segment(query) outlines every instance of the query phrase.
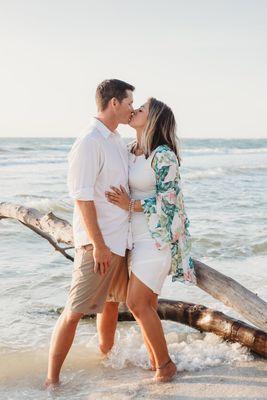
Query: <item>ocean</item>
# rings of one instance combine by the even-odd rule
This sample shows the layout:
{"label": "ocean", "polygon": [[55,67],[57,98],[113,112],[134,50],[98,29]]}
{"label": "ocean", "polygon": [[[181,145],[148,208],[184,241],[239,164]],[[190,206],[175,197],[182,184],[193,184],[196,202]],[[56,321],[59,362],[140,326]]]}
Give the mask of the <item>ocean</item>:
{"label": "ocean", "polygon": [[[102,359],[98,351],[95,321],[82,321],[79,326],[73,348],[63,368],[61,389],[53,394],[45,392],[42,387],[46,372],[47,356],[51,333],[58,316],[56,312],[58,307],[64,306],[71,277],[72,264],[56,251],[44,240],[16,221],[3,219],[0,223],[0,399],[7,399],[45,399],[50,398],[65,399],[124,399],[143,398],[140,393],[150,382],[151,373],[147,370],[148,358],[136,323],[124,322],[119,323],[114,347],[107,359]],[[191,234],[193,242],[193,256],[210,266],[235,279],[267,302],[267,139],[234,140],[214,139],[186,139],[181,142],[182,165],[181,172],[186,208],[191,224]],[[71,222],[73,205],[68,195],[66,183],[67,154],[75,138],[0,138],[0,202],[10,202],[36,208],[44,212],[52,211],[58,216]],[[232,365],[238,361],[254,361],[254,356],[246,349],[237,344],[230,344],[211,334],[204,334],[177,323],[164,321],[163,325],[170,353],[180,371],[197,371],[225,364]],[[163,288],[162,297],[203,304],[243,320],[243,317],[210,296],[197,287],[189,287],[179,283],[172,283],[168,276]]]}

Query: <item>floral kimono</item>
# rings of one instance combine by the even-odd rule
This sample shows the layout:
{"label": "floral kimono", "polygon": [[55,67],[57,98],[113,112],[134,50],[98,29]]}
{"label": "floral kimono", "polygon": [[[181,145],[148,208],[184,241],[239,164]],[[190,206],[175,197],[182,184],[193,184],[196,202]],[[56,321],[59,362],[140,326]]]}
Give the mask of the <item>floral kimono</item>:
{"label": "floral kimono", "polygon": [[152,197],[141,201],[142,206],[147,219],[149,230],[155,241],[156,246],[159,250],[170,245],[172,257],[171,265],[172,281],[178,280],[187,283],[192,283],[196,284],[196,279],[193,260],[190,255],[191,249],[191,242],[189,232],[189,222],[184,207],[183,196],[181,188],[178,160],[174,152],[166,145],[159,145],[155,151],[152,163],[152,168],[154,169],[156,178],[156,197]]}

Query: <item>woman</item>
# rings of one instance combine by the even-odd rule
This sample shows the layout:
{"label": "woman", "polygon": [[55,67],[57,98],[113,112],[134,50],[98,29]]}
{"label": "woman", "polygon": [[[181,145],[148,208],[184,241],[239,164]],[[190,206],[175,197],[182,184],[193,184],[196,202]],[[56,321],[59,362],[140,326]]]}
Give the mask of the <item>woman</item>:
{"label": "woman", "polygon": [[118,188],[112,187],[112,191],[106,192],[107,199],[114,204],[129,211],[129,217],[133,242],[133,248],[130,255],[130,262],[131,274],[128,288],[127,301],[128,306],[140,326],[150,359],[151,370],[156,371],[154,380],[158,382],[170,381],[176,374],[177,370],[169,355],[161,323],[157,313],[157,300],[166,277],[171,271],[174,280],[181,279],[188,282],[195,283],[195,276],[193,262],[190,256],[190,242],[188,230],[189,222],[186,216],[180,184],[179,166],[180,160],[177,145],[175,118],[172,111],[168,106],[154,98],[151,98],[135,112],[129,125],[136,130],[136,142],[129,148],[129,176],[130,198],[123,187]]}

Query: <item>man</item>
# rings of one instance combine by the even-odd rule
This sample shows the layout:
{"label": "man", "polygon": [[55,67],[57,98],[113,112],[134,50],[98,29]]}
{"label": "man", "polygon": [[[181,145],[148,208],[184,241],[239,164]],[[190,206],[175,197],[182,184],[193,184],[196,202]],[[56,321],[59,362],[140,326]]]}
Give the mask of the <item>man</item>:
{"label": "man", "polygon": [[78,323],[83,314],[97,313],[97,325],[100,350],[105,354],[112,348],[117,322],[119,302],[125,302],[128,282],[128,273],[125,256],[128,233],[128,213],[108,202],[104,193],[112,186],[128,188],[128,160],[127,149],[116,130],[118,124],[127,124],[133,112],[133,86],[120,80],[112,79],[103,81],[97,88],[96,92],[97,116],[93,121],[88,131],[76,140],[69,154],[69,165],[68,184],[70,195],[74,200],[73,228],[75,249],[75,259],[71,286],[66,306],[56,325],[51,339],[49,357],[47,378],[45,383],[46,387],[57,385],[59,381],[59,376],[62,365],[72,345]]}

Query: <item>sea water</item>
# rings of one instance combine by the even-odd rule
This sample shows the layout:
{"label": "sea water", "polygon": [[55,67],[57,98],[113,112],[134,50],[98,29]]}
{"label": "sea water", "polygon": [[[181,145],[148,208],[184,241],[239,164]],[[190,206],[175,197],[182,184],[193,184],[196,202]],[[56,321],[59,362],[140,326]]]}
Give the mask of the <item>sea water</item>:
{"label": "sea water", "polygon": [[[116,342],[108,358],[102,359],[98,351],[95,321],[82,321],[79,325],[74,345],[64,365],[60,390],[53,394],[45,392],[42,387],[46,372],[48,348],[52,330],[58,317],[56,310],[65,304],[67,293],[71,281],[72,264],[52,248],[49,243],[16,221],[5,219],[0,222],[0,399],[45,399],[53,397],[60,399],[124,399],[137,398],[140,390],[151,383],[151,374],[148,370],[148,359],[138,326],[134,323],[126,322],[119,323],[116,335]],[[267,301],[267,139],[239,140],[186,139],[182,141],[182,162],[181,173],[187,212],[191,222],[191,233],[193,241],[193,256],[234,279]],[[58,216],[71,222],[73,205],[68,195],[66,183],[67,165],[67,155],[74,140],[69,138],[30,138],[10,139],[0,138],[0,200],[32,207],[44,212],[52,211]],[[180,371],[194,371],[227,363],[231,364],[239,360],[254,360],[249,351],[237,344],[230,344],[211,334],[204,334],[178,323],[162,321],[170,353]],[[163,288],[161,297],[203,304],[243,320],[245,319],[198,288],[171,282],[168,276]]]}

